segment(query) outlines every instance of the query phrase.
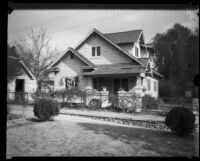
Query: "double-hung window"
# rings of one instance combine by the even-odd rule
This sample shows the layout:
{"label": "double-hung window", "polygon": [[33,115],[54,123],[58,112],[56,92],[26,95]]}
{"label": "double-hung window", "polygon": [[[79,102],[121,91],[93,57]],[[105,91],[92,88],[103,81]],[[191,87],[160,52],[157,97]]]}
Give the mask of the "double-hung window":
{"label": "double-hung window", "polygon": [[147,83],[147,87],[150,92],[151,90],[151,84],[150,79],[146,79]]}
{"label": "double-hung window", "polygon": [[156,93],[157,89],[157,83],[158,82],[154,81],[154,90]]}
{"label": "double-hung window", "polygon": [[94,47],[92,47],[92,54],[93,58],[95,56],[101,56],[101,48],[98,46]]}

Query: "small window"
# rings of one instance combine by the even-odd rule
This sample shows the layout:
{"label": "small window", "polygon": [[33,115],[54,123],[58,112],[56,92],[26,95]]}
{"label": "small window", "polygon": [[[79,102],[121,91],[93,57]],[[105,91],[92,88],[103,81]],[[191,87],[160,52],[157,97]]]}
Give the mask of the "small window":
{"label": "small window", "polygon": [[128,79],[122,79],[122,86],[123,90],[128,92]]}
{"label": "small window", "polygon": [[135,56],[138,57],[138,48],[136,46],[135,51]]}
{"label": "small window", "polygon": [[151,88],[150,79],[146,79],[147,83],[147,87],[150,92]]}
{"label": "small window", "polygon": [[157,91],[157,83],[158,82],[154,81],[154,91]]}
{"label": "small window", "polygon": [[101,56],[100,47],[97,47],[97,56]]}
{"label": "small window", "polygon": [[95,56],[95,47],[92,47],[92,56]]}
{"label": "small window", "polygon": [[74,59],[74,54],[72,53],[70,53],[70,59]]}
{"label": "small window", "polygon": [[97,83],[97,79],[93,79],[93,88],[96,90],[98,90]]}

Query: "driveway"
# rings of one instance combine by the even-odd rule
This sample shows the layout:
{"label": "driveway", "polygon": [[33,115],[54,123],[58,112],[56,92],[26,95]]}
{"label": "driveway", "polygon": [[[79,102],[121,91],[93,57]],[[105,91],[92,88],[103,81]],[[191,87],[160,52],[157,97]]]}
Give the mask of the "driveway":
{"label": "driveway", "polygon": [[[7,131],[7,159],[16,156],[186,156],[191,157],[193,154],[193,137],[189,136],[184,138],[177,137],[170,133],[131,127],[127,125],[120,125],[115,123],[111,123],[98,120],[93,120],[88,118],[84,118],[65,115],[60,115],[55,117],[55,121],[39,122],[34,118],[32,110],[25,110],[26,118],[17,121],[21,122],[20,126],[16,122],[9,121]],[[10,111],[16,113],[16,112],[17,111]]]}

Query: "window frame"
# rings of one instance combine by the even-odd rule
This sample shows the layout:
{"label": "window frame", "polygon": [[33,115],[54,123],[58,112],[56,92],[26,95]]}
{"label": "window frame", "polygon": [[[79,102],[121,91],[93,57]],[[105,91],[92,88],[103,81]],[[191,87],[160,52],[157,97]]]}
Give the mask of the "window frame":
{"label": "window frame", "polygon": [[[101,55],[101,47],[99,46],[92,46],[91,49],[91,56],[94,57],[100,57]],[[99,52],[98,53],[98,51],[99,51]]]}
{"label": "window frame", "polygon": [[148,91],[151,91],[151,80],[147,78],[146,79],[147,83],[147,87]]}
{"label": "window frame", "polygon": [[139,57],[139,51],[138,47],[135,47],[135,56],[138,57]]}
{"label": "window frame", "polygon": [[157,88],[157,81],[154,81],[154,90],[156,93],[158,89]]}

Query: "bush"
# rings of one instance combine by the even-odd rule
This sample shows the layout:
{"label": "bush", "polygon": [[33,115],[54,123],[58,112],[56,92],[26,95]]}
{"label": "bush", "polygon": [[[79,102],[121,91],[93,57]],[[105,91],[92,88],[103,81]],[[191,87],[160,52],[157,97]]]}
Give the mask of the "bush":
{"label": "bush", "polygon": [[101,100],[97,99],[92,99],[89,104],[89,107],[93,109],[97,109],[101,108]]}
{"label": "bush", "polygon": [[189,134],[194,131],[195,125],[195,115],[190,110],[183,107],[178,107],[169,111],[169,113],[167,114],[165,122],[167,126],[171,129],[172,132],[178,135],[185,135]]}
{"label": "bush", "polygon": [[35,116],[42,120],[49,120],[51,117],[59,114],[60,107],[60,103],[57,101],[51,98],[38,98],[35,102],[34,106],[34,110],[33,111]]}
{"label": "bush", "polygon": [[146,95],[142,97],[142,108],[145,109],[157,109],[158,107],[158,101],[157,101],[152,97],[150,95]]}

